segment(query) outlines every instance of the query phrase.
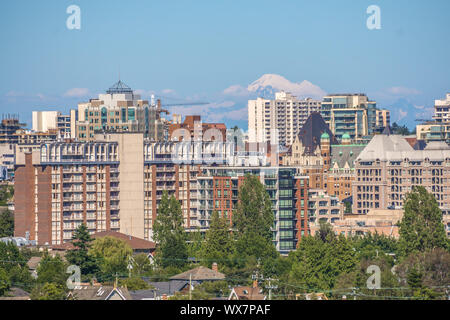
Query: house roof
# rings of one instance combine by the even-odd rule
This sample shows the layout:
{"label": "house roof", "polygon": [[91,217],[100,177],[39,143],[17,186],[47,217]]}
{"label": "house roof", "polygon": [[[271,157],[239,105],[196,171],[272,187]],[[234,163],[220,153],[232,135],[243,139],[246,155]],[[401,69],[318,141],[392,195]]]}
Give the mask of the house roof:
{"label": "house roof", "polygon": [[93,234],[92,236],[94,239],[98,238],[102,238],[108,236],[124,240],[128,243],[133,250],[153,250],[157,247],[156,246],[155,242],[150,241],[146,240],[136,237],[127,235],[119,232],[109,231],[101,231],[103,232],[98,232]]}
{"label": "house roof", "polygon": [[[92,234],[93,239],[101,238],[109,236],[126,241],[130,247],[134,250],[148,250],[152,251],[155,250],[156,246],[155,242],[145,240],[137,237],[127,235],[119,232],[111,231],[103,231]],[[52,246],[52,250],[71,250],[75,248],[71,242],[67,242],[60,245],[56,245]]]}
{"label": "house roof", "polygon": [[195,268],[174,276],[169,279],[174,280],[191,280],[200,281],[217,280],[221,280],[225,279],[225,275],[224,274],[202,266],[198,266],[200,267]]}
{"label": "house roof", "polygon": [[171,280],[173,281],[155,282],[151,282],[147,281],[148,284],[154,287],[154,289],[150,289],[147,291],[152,291],[152,298],[153,296],[153,291],[155,291],[157,296],[161,296],[165,294],[165,295],[169,296],[173,295],[177,292],[181,291],[187,284],[186,280]]}
{"label": "house roof", "polygon": [[13,286],[7,294],[7,296],[1,297],[0,296],[0,300],[30,300],[29,293],[20,288],[14,287]]}
{"label": "house roof", "polygon": [[237,296],[238,300],[265,300],[266,296],[262,293],[262,289],[258,287],[246,286],[242,286],[238,287],[234,287],[230,295],[230,300],[233,295],[233,293]]}
{"label": "house roof", "polygon": [[330,138],[330,144],[337,144],[338,142],[336,138],[331,131],[328,126],[323,119],[319,112],[312,112],[299,132],[298,137],[305,149],[305,154],[313,153],[320,144],[321,136],[326,132]]}
{"label": "house roof", "polygon": [[28,260],[27,264],[28,268],[32,270],[36,270],[42,258],[40,257],[32,257]]}
{"label": "house roof", "polygon": [[124,300],[133,300],[127,289],[122,287],[120,288],[115,288],[112,286],[107,286],[83,285],[76,288],[69,294],[76,300],[105,300],[111,296],[114,292],[118,294]]}

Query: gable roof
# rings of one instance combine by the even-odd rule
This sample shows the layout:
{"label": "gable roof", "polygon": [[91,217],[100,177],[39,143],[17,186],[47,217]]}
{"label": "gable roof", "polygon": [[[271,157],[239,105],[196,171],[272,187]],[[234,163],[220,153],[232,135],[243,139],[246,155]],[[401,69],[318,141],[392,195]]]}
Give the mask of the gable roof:
{"label": "gable roof", "polygon": [[[112,237],[126,241],[129,246],[134,250],[147,250],[151,251],[155,250],[156,246],[156,242],[149,241],[136,237],[113,231],[103,231],[92,234],[92,239],[102,238],[107,236]],[[51,246],[53,250],[71,250],[75,248],[71,241],[58,245]]]}
{"label": "gable roof", "polygon": [[133,300],[127,289],[122,287],[120,288],[116,288],[112,286],[84,285],[76,288],[68,294],[76,300],[106,300],[114,294],[118,294],[122,300]]}
{"label": "gable roof", "polygon": [[225,279],[225,275],[224,274],[202,266],[198,266],[200,267],[195,268],[174,276],[169,279],[174,280],[185,280],[206,281],[221,280]]}
{"label": "gable roof", "polygon": [[330,138],[330,144],[339,144],[336,138],[331,131],[328,126],[323,119],[319,112],[312,112],[299,132],[298,137],[302,144],[305,149],[305,154],[313,153],[320,144],[321,137],[323,133],[327,133]]}
{"label": "gable roof", "polygon": [[235,287],[233,288],[231,294],[230,292],[229,300],[233,300],[233,296],[238,300],[266,300],[266,296],[262,293],[262,289],[258,287],[245,286],[241,286],[239,287]]}
{"label": "gable roof", "polygon": [[154,242],[146,240],[136,237],[113,231],[101,231],[103,232],[98,232],[93,234],[92,237],[94,239],[106,237],[108,236],[124,240],[128,243],[133,250],[153,250],[156,248],[156,244]]}

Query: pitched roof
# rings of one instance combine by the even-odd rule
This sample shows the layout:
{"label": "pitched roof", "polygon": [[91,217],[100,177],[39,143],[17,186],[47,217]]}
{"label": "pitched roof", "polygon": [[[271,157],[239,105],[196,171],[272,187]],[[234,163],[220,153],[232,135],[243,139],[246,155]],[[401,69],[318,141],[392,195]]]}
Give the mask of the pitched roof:
{"label": "pitched roof", "polygon": [[234,287],[230,295],[230,301],[234,293],[236,295],[238,300],[265,300],[266,296],[262,293],[262,289],[258,287],[245,286],[242,286],[238,287]]}
{"label": "pitched roof", "polygon": [[101,231],[103,232],[98,232],[93,234],[92,236],[94,239],[98,238],[102,238],[108,236],[124,240],[128,243],[133,250],[152,250],[156,248],[156,244],[154,242],[146,240],[136,237],[127,235],[119,232],[111,231]]}
{"label": "pitched roof", "polygon": [[195,268],[174,276],[169,279],[174,280],[191,280],[201,281],[216,280],[220,280],[225,279],[225,275],[224,274],[202,266],[198,266],[200,267]]}
{"label": "pitched roof", "polygon": [[353,169],[355,160],[365,147],[367,145],[333,145],[331,148],[331,166],[333,167],[335,162],[339,168],[344,168],[347,162],[349,167]]}
{"label": "pitched roof", "polygon": [[122,287],[120,288],[115,288],[112,286],[107,286],[83,285],[73,290],[70,294],[75,300],[105,300],[110,297],[113,293],[117,293],[124,300],[133,300],[127,289]]}
{"label": "pitched roof", "polygon": [[373,160],[378,159],[381,161],[388,160],[387,153],[392,152],[412,151],[414,150],[408,142],[402,136],[398,135],[375,135],[364,149],[360,154],[356,160]]}
{"label": "pitched roof", "polygon": [[[119,232],[111,231],[103,231],[92,234],[93,239],[101,238],[109,236],[126,241],[130,247],[134,250],[154,250],[156,247],[156,242],[149,241],[136,237],[127,235]],[[60,245],[56,245],[52,246],[52,250],[70,250],[75,248],[71,242],[67,242]]]}
{"label": "pitched roof", "polygon": [[442,160],[450,157],[450,150],[441,144],[442,148],[436,150],[436,149],[420,150],[414,150],[411,146],[405,139],[403,136],[395,135],[375,135],[373,138],[357,158],[357,161],[373,161],[377,159],[381,161],[390,161],[388,160],[402,161],[405,159],[421,161],[427,158],[430,160]]}
{"label": "pitched roof", "polygon": [[43,257],[32,257],[28,260],[27,264],[28,268],[32,270],[35,270],[38,266],[42,258]]}
{"label": "pitched roof", "polygon": [[169,296],[173,296],[177,292],[179,292],[190,284],[184,280],[171,280],[173,281],[157,282],[151,282],[147,281],[147,283],[153,287],[152,289],[129,291],[129,292],[133,300],[143,300],[154,299],[160,297],[164,295]]}
{"label": "pitched roof", "polygon": [[16,287],[12,287],[8,293],[7,291],[7,295],[3,297],[0,297],[0,300],[30,300],[29,294],[30,296],[30,294],[22,289]]}
{"label": "pitched roof", "polygon": [[320,145],[321,135],[326,132],[329,135],[331,144],[337,144],[338,142],[336,138],[331,131],[328,126],[323,119],[319,112],[312,112],[299,132],[298,137],[305,149],[306,154],[314,152],[318,145]]}

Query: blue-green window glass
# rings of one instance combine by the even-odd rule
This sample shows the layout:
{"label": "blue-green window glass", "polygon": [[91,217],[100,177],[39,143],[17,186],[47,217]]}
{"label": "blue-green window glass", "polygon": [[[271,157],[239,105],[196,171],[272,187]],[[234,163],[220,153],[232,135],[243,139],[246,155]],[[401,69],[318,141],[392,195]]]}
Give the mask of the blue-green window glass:
{"label": "blue-green window glass", "polygon": [[129,109],[128,110],[128,120],[135,120],[135,109],[131,108]]}

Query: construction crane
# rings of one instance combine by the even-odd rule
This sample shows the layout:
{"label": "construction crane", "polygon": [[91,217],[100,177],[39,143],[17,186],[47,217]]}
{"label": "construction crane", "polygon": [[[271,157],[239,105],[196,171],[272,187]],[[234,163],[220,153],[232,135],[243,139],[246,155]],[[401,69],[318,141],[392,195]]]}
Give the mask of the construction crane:
{"label": "construction crane", "polygon": [[433,122],[433,120],[428,119],[424,119],[418,118],[420,119],[415,119],[416,122],[423,122],[421,123]]}
{"label": "construction crane", "polygon": [[[166,109],[161,108],[163,107],[182,106],[202,105],[207,105],[211,103],[207,102],[187,102],[179,103],[165,104],[161,104],[161,99],[157,99],[156,105],[158,114],[164,113],[169,116],[170,112]],[[155,105],[155,97],[153,94],[151,97],[151,104],[154,105]],[[163,97],[158,97],[161,98]]]}

